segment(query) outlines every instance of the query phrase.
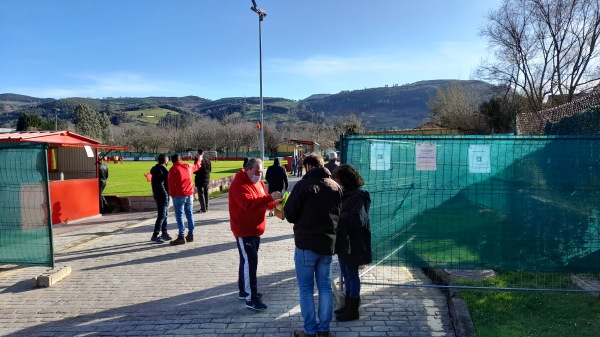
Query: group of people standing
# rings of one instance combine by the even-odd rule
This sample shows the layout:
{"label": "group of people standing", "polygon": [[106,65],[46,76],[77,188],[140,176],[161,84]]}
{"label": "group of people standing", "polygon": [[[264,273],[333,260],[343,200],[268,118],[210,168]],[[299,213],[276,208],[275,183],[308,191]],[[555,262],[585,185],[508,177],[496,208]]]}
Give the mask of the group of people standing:
{"label": "group of people standing", "polygon": [[[295,337],[331,336],[329,326],[334,314],[331,267],[333,255],[337,253],[346,289],[345,303],[335,311],[337,321],[348,321],[359,319],[360,291],[359,266],[371,263],[371,237],[368,213],[371,200],[368,192],[361,189],[364,182],[359,173],[351,165],[338,165],[337,154],[330,155],[327,168],[320,155],[312,153],[305,156],[302,163],[307,173],[296,184],[283,208],[286,220],[293,224],[295,248],[294,261],[299,291],[299,299],[304,328],[293,333]],[[257,278],[258,252],[260,245],[260,238],[266,228],[266,212],[281,202],[282,193],[287,187],[287,182],[267,188],[261,179],[263,164],[260,159],[250,158],[236,175],[229,189],[229,208],[231,229],[236,239],[240,260],[238,275],[239,298],[246,301],[246,307],[255,310],[267,310],[267,305],[262,301],[263,295],[258,291]],[[314,296],[315,282],[319,295],[318,308],[315,307]],[[268,171],[279,172],[276,163],[267,170],[267,176],[272,176]]]}
{"label": "group of people standing", "polygon": [[[365,184],[359,173],[350,165],[337,163],[337,154],[332,152],[326,165],[319,154],[309,153],[295,167],[306,168],[306,173],[292,190],[283,208],[286,220],[293,224],[295,249],[294,261],[299,291],[299,299],[304,328],[294,332],[295,337],[331,336],[329,327],[335,312],[337,321],[348,321],[359,319],[360,289],[359,267],[371,262],[371,238],[369,217],[370,197],[368,192],[360,188]],[[266,213],[282,201],[283,192],[288,189],[287,173],[277,160],[267,169],[266,176],[269,188],[263,183],[263,161],[257,158],[248,158],[235,176],[228,193],[230,225],[239,252],[238,285],[238,298],[245,301],[246,307],[255,310],[264,310],[268,307],[262,300],[263,296],[258,290],[257,277],[258,253],[262,236],[266,228]],[[178,154],[171,155],[172,169],[166,170],[169,159],[165,154],[158,155],[158,163],[151,169],[153,194],[156,201],[158,214],[151,241],[160,242],[171,240],[172,246],[194,241],[194,221],[192,211],[192,197],[194,190],[190,174],[196,171],[196,180],[202,213],[208,210],[208,192],[201,188],[208,187],[206,171],[210,174],[210,161],[204,159],[200,149],[193,165],[183,163]],[[333,254],[337,254],[346,290],[345,300],[342,306],[334,311],[331,267]],[[167,220],[170,196],[172,198],[178,229],[178,237],[173,241],[167,232]],[[315,307],[314,294],[315,282],[319,296],[318,307]],[[187,219],[188,233],[185,237],[184,214]]]}
{"label": "group of people standing", "polygon": [[[170,159],[166,154],[160,154],[157,159],[157,163],[150,171],[153,196],[157,206],[157,216],[151,241],[161,243],[170,240],[170,245],[178,245],[194,241],[195,224],[193,216],[193,201],[194,187],[197,187],[202,212],[206,212],[208,208],[208,185],[210,181],[211,164],[209,159],[204,158],[203,150],[199,149],[193,165],[183,163],[180,154],[173,154],[170,158],[173,164],[170,170],[166,170]],[[178,230],[178,237],[173,241],[167,230],[167,223],[169,204],[172,198]],[[191,178],[192,172],[196,173],[195,186]],[[187,222],[187,237],[185,233],[184,215]]]}

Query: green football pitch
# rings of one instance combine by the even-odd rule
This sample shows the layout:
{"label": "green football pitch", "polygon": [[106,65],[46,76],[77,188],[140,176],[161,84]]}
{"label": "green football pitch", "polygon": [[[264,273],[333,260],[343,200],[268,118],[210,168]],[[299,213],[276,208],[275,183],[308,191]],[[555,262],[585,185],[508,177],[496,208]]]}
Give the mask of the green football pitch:
{"label": "green football pitch", "polygon": [[[110,162],[106,162],[109,169],[109,176],[106,187],[103,194],[106,195],[131,196],[151,196],[152,192],[150,182],[148,182],[145,176],[156,163],[147,161],[127,161],[116,164]],[[211,161],[212,166],[211,179],[216,179],[233,175],[241,169],[243,161]],[[264,166],[265,168],[272,165],[272,161],[266,160]],[[170,162],[168,168],[172,165]],[[192,163],[191,161],[186,163]]]}

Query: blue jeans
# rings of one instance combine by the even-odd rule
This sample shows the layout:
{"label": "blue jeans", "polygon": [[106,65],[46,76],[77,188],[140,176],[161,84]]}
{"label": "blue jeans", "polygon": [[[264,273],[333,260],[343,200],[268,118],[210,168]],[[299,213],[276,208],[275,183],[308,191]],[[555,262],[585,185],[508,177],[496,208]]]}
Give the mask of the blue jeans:
{"label": "blue jeans", "polygon": [[361,286],[360,279],[358,271],[358,266],[354,266],[345,264],[341,262],[339,262],[340,267],[342,276],[344,280],[344,284],[346,287],[346,293],[352,298],[360,298],[360,292]]}
{"label": "blue jeans", "polygon": [[157,207],[157,217],[154,229],[153,236],[158,236],[162,230],[162,234],[167,234],[167,223],[169,204],[169,196],[167,196],[166,199],[155,199]]}
{"label": "blue jeans", "polygon": [[[303,250],[296,247],[294,257],[296,273],[298,283],[301,313],[304,321],[304,332],[307,334],[313,334],[330,331],[329,327],[333,314],[333,297],[331,279],[331,268],[332,256],[328,255],[320,255],[315,253],[310,250]],[[317,325],[315,313],[314,288],[315,278],[319,295],[318,312],[319,323]]]}
{"label": "blue jeans", "polygon": [[175,213],[175,216],[179,231],[178,236],[185,236],[185,228],[183,216],[184,212],[187,219],[188,231],[188,235],[194,235],[194,223],[192,205],[192,196],[186,196],[182,197],[173,197],[173,205]]}

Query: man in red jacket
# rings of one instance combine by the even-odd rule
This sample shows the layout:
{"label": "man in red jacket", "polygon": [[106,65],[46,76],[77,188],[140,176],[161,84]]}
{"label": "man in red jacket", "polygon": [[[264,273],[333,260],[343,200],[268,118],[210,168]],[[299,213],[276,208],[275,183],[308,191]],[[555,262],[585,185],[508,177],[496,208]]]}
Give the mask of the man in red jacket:
{"label": "man in red jacket", "polygon": [[230,226],[237,243],[240,259],[238,279],[239,295],[239,300],[246,300],[246,307],[255,310],[263,310],[268,307],[262,302],[262,295],[257,292],[257,277],[258,251],[260,243],[260,236],[264,233],[266,225],[266,210],[272,208],[281,201],[282,194],[279,190],[268,194],[265,185],[262,180],[263,164],[259,158],[249,158],[243,169],[238,172],[230,186],[229,193]]}
{"label": "man in red jacket", "polygon": [[[193,241],[194,237],[194,222],[192,210],[192,198],[194,191],[194,185],[191,177],[191,173],[196,171],[201,167],[202,155],[199,155],[196,159],[194,165],[186,164],[182,162],[179,154],[172,154],[171,159],[173,165],[168,174],[168,187],[169,193],[173,200],[173,205],[179,232],[177,239],[171,241],[170,245],[178,245]],[[188,230],[188,234],[184,239],[185,229],[183,217],[184,212],[187,219]]]}

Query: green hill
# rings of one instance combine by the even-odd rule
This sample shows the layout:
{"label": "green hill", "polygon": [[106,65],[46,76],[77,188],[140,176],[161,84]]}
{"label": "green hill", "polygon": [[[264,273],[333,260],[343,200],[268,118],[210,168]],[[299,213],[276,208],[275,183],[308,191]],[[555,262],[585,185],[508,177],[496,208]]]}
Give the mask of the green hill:
{"label": "green hill", "polygon": [[[471,92],[480,92],[483,96],[491,89],[491,85],[481,81],[431,80],[402,85],[350,91],[342,91],[336,94],[315,94],[299,101],[283,98],[263,97],[264,119],[275,124],[332,119],[352,113],[360,117],[368,130],[400,129],[413,128],[426,122],[430,113],[427,107],[427,101],[436,96],[438,87],[445,88],[453,82],[459,82],[468,87]],[[14,126],[21,113],[38,114],[45,118],[57,117],[62,120],[73,121],[75,108],[81,103],[96,111],[108,114],[115,125],[126,123],[145,123],[156,124],[160,119],[170,115],[201,116],[220,119],[232,114],[239,114],[248,121],[255,122],[260,119],[260,97],[232,97],[215,100],[210,100],[195,96],[176,97],[114,98],[110,97],[99,99],[82,98],[44,99],[15,94],[0,94],[0,124],[4,127]]]}

